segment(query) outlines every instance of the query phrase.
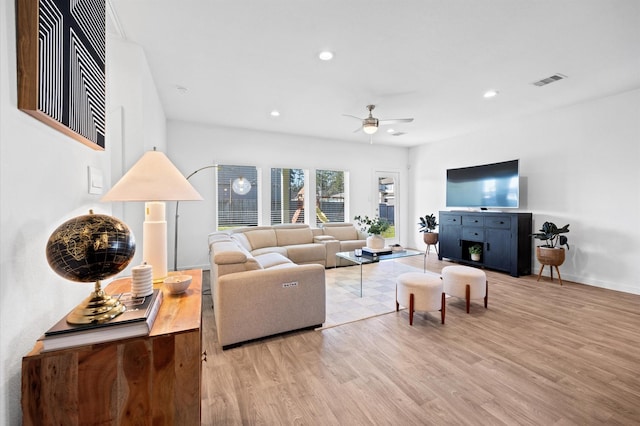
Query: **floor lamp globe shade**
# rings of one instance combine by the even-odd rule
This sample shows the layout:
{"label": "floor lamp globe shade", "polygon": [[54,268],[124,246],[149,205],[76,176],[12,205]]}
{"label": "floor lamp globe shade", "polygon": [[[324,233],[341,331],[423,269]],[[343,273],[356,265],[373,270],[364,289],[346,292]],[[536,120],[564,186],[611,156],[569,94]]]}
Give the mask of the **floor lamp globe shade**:
{"label": "floor lamp globe shade", "polygon": [[46,253],[47,261],[52,270],[65,279],[77,282],[95,282],[106,279],[119,273],[126,268],[134,256],[136,248],[135,239],[133,234],[125,223],[114,217],[100,214],[89,214],[73,218],[60,225],[50,236],[46,246]]}
{"label": "floor lamp globe shade", "polygon": [[244,178],[245,177],[241,177],[235,179],[232,184],[232,190],[237,194],[241,195],[245,195],[250,191],[252,186],[248,179]]}

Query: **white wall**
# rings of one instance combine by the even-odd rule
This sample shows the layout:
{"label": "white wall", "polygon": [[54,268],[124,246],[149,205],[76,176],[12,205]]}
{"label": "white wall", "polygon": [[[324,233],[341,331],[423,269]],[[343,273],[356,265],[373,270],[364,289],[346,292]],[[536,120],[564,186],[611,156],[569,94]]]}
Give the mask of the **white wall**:
{"label": "white wall", "polygon": [[[411,215],[416,218],[445,209],[445,172],[447,168],[473,165],[520,158],[522,200],[520,210],[533,213],[535,231],[548,219],[560,226],[570,223],[569,246],[565,263],[560,269],[564,279],[640,295],[640,261],[640,228],[637,223],[640,215],[640,89],[625,93],[507,122],[493,129],[411,149],[410,179],[416,182],[411,194]],[[417,230],[411,242],[418,247],[424,247]],[[536,260],[534,267],[536,274],[539,268]]]}
{"label": "white wall", "polygon": [[[41,334],[93,291],[92,285],[74,283],[58,277],[48,266],[45,255],[46,242],[53,230],[68,219],[93,209],[97,213],[111,213],[111,205],[99,202],[100,196],[88,194],[87,166],[102,169],[108,188],[111,171],[111,155],[115,154],[115,164],[132,164],[143,151],[154,145],[164,147],[165,120],[142,52],[122,45],[117,49],[129,56],[123,66],[113,62],[112,49],[108,46],[107,72],[119,73],[115,79],[108,75],[108,94],[119,94],[108,102],[106,151],[95,151],[43,124],[17,109],[15,33],[15,2],[2,0],[0,4],[0,298],[0,425],[17,425],[21,423],[21,358],[28,353]],[[134,159],[121,159],[118,146],[114,151],[110,144],[125,139]],[[124,124],[126,132],[114,139],[112,132],[113,122]],[[114,119],[110,112],[119,106],[123,120]],[[117,84],[128,83],[131,87],[119,88]],[[126,131],[137,137],[128,139]],[[131,223],[125,213],[124,221]]]}
{"label": "white wall", "polygon": [[[261,169],[263,181],[268,183],[270,167],[344,170],[350,173],[349,191],[350,199],[348,222],[357,214],[373,215],[376,202],[373,196],[375,188],[374,171],[394,171],[400,173],[400,186],[405,185],[407,176],[408,152],[407,148],[390,148],[367,143],[355,144],[338,141],[220,127],[213,127],[184,122],[170,121],[168,125],[168,153],[175,165],[186,175],[201,167],[212,164],[254,165]],[[201,202],[185,202],[180,204],[178,263],[178,270],[193,267],[209,268],[207,234],[214,231],[215,204],[213,178],[214,168],[197,173],[190,181],[205,199]],[[402,197],[399,201],[406,229],[412,229],[413,221],[407,222],[408,201]],[[169,216],[169,239],[173,240],[173,218],[175,214],[175,204],[167,207]],[[269,187],[265,183],[262,195],[268,197]],[[169,258],[173,266],[173,243],[171,243]]]}

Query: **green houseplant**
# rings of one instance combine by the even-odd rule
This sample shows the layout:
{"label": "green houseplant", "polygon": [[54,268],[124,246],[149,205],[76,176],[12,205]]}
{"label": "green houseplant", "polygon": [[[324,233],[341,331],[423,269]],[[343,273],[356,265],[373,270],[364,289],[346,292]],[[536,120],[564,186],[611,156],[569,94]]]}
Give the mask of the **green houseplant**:
{"label": "green houseplant", "polygon": [[533,237],[542,241],[545,243],[536,247],[536,257],[541,265],[538,277],[539,281],[545,265],[550,265],[551,277],[553,281],[553,266],[556,269],[561,286],[562,284],[561,274],[558,267],[564,263],[565,257],[565,252],[562,246],[566,246],[569,250],[568,240],[565,235],[561,235],[569,232],[569,224],[559,228],[552,222],[546,221],[543,225],[539,232],[532,234]]}
{"label": "green houseplant", "polygon": [[385,244],[385,239],[380,235],[390,228],[390,224],[386,219],[376,216],[372,218],[366,216],[362,217],[359,215],[354,217],[354,219],[360,228],[361,231],[366,232],[370,235],[367,239],[367,247],[374,249],[382,249]]}
{"label": "green houseplant", "polygon": [[386,219],[378,217],[369,218],[368,216],[361,217],[360,215],[353,217],[362,231],[367,233],[371,235],[380,235],[386,231],[390,228],[390,224]]}
{"label": "green houseplant", "polygon": [[479,261],[481,257],[482,249],[482,245],[480,244],[475,244],[471,246],[470,246],[468,250],[471,256],[471,260],[475,261]]}
{"label": "green houseplant", "polygon": [[552,222],[546,221],[543,225],[539,232],[532,234],[533,237],[542,240],[546,243],[539,247],[551,248],[555,248],[559,246],[566,246],[569,250],[568,239],[565,235],[560,235],[569,232],[569,223],[561,228],[559,228]]}
{"label": "green houseplant", "polygon": [[420,222],[418,223],[419,227],[419,232],[426,233],[430,233],[435,229],[438,224],[436,218],[433,213],[419,218]]}
{"label": "green houseplant", "polygon": [[420,222],[418,223],[419,227],[419,232],[423,233],[423,240],[429,249],[431,245],[435,245],[438,241],[439,234],[433,231],[438,225],[436,218],[434,214],[428,214],[423,217],[419,217]]}

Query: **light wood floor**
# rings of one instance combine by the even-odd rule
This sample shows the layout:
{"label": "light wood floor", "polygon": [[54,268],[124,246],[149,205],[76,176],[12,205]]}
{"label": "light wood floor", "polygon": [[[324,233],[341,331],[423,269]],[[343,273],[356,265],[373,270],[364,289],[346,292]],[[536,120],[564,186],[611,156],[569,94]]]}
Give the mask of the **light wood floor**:
{"label": "light wood floor", "polygon": [[[470,315],[465,313],[463,300],[448,299],[445,325],[440,324],[437,314],[418,314],[410,327],[406,310],[318,331],[299,332],[256,342],[222,352],[217,342],[210,296],[205,297],[203,313],[203,337],[207,358],[203,365],[202,423],[206,425],[387,425],[411,424],[502,425],[636,425],[640,424],[640,296],[611,291],[564,281],[564,286],[544,278],[538,283],[533,276],[515,278],[486,270],[489,281],[489,307],[486,311],[479,300],[472,303]],[[427,269],[437,273],[447,264],[433,254],[429,257]],[[422,258],[410,258],[403,261],[421,268]]]}

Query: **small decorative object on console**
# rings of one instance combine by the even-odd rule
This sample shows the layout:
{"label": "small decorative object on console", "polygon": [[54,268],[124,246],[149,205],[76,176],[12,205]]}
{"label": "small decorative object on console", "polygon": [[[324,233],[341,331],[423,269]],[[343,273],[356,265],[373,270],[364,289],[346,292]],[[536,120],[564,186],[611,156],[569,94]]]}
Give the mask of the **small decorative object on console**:
{"label": "small decorative object on console", "polygon": [[192,279],[191,275],[173,275],[165,278],[164,283],[165,287],[168,289],[169,293],[175,295],[184,293],[187,289],[191,283]]}

